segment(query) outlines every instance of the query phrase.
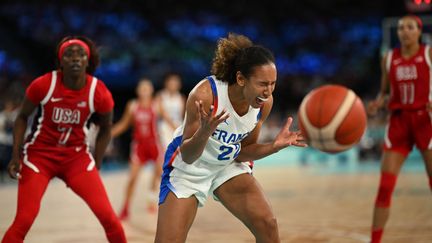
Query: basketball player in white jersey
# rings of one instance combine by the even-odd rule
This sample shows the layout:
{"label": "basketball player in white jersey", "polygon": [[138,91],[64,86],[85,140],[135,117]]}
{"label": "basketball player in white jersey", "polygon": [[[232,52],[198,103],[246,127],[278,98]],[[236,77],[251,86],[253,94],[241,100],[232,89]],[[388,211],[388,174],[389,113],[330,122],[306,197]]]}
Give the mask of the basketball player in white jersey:
{"label": "basketball player in white jersey", "polygon": [[179,74],[171,72],[164,75],[164,87],[156,96],[156,100],[159,110],[160,122],[159,120],[158,129],[162,147],[164,151],[171,141],[174,132],[177,127],[181,125],[183,118],[185,106],[185,99],[184,95],[180,93],[181,85],[181,78]]}
{"label": "basketball player in white jersey", "polygon": [[251,174],[251,169],[246,162],[262,158],[291,145],[304,147],[303,136],[298,132],[289,131],[293,118],[289,118],[286,124],[273,141],[267,144],[257,144],[257,140],[262,124],[269,114],[273,103],[272,93],[276,82],[276,69],[273,54],[266,48],[253,44],[246,36],[231,34],[227,37],[219,40],[212,66],[213,75],[204,79],[195,86],[187,98],[185,119],[182,125],[175,131],[174,138],[166,152],[160,193],[158,221],[155,242],[163,243],[185,242],[199,206],[203,206],[210,195],[221,202],[230,212],[244,223],[254,235],[257,242],[280,243],[277,223],[270,205],[259,184]]}

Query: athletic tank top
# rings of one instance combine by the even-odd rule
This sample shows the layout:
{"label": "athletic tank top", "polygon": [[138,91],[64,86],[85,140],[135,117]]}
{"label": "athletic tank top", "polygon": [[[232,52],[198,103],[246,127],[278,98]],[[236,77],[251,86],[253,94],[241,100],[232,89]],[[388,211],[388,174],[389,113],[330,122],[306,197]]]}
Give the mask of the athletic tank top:
{"label": "athletic tank top", "polygon": [[59,149],[67,147],[76,147],[77,151],[86,150],[88,143],[88,128],[87,124],[91,115],[95,112],[104,113],[112,111],[114,104],[111,94],[102,81],[90,75],[86,75],[86,84],[80,90],[72,90],[63,85],[63,76],[61,72],[53,71],[42,76],[34,80],[26,90],[26,97],[36,105],[38,105],[38,109],[34,121],[31,132],[27,138],[24,147],[24,153],[29,149],[46,150]]}
{"label": "athletic tank top", "polygon": [[135,100],[132,104],[131,108],[133,119],[133,137],[136,142],[141,143],[155,143],[156,139],[156,116],[152,106],[148,107],[143,107]]}
{"label": "athletic tank top", "polygon": [[400,48],[395,48],[387,54],[386,67],[391,86],[390,91],[389,110],[395,110],[400,109],[409,110],[424,109],[427,103],[432,100],[431,83],[432,85],[430,70],[431,72],[431,61],[429,55],[429,46],[421,45],[418,52],[413,57],[406,59],[402,57]]}
{"label": "athletic tank top", "polygon": [[[163,108],[166,113],[172,120],[175,124],[180,125],[182,122],[183,115],[184,109],[184,102],[182,97],[180,93],[179,93],[172,95],[165,91],[162,91],[160,95],[161,99],[161,104]],[[160,122],[165,123],[164,119]]]}
{"label": "athletic tank top", "polygon": [[[224,108],[231,115],[226,121],[219,124],[214,132],[210,137],[200,158],[198,159],[212,164],[223,165],[231,163],[238,155],[241,149],[241,141],[248,136],[250,132],[254,129],[260,118],[261,112],[259,108],[256,109],[250,106],[248,112],[242,116],[238,115],[234,109],[228,97],[228,83],[223,81],[217,80],[215,76],[210,76],[206,78],[210,83],[213,94],[214,113],[219,114]],[[184,125],[183,121],[183,125],[176,129],[174,136],[174,142],[179,140],[183,133]]]}

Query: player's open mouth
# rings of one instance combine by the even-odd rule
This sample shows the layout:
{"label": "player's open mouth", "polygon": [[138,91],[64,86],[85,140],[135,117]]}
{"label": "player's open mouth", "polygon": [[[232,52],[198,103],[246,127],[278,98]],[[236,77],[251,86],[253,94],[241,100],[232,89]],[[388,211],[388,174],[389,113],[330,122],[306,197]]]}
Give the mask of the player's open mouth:
{"label": "player's open mouth", "polygon": [[81,65],[75,64],[73,64],[70,66],[72,70],[76,71],[81,70]]}
{"label": "player's open mouth", "polygon": [[268,98],[257,97],[256,100],[256,102],[260,105],[261,105],[270,99]]}

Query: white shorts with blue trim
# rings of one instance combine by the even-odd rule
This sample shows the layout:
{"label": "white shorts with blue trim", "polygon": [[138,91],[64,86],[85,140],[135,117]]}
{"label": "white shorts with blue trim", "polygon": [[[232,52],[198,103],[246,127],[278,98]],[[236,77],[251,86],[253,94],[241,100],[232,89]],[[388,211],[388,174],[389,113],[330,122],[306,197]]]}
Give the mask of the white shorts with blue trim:
{"label": "white shorts with blue trim", "polygon": [[232,161],[231,163],[224,165],[216,165],[200,160],[198,160],[191,164],[184,163],[181,158],[181,154],[172,151],[173,147],[169,146],[165,157],[164,170],[161,183],[159,200],[159,204],[162,204],[170,191],[174,193],[177,198],[188,198],[194,195],[198,201],[199,207],[203,207],[209,195],[212,195],[215,200],[218,200],[214,193],[217,188],[230,179],[241,174],[247,173],[251,174],[252,172],[248,162],[238,162]]}

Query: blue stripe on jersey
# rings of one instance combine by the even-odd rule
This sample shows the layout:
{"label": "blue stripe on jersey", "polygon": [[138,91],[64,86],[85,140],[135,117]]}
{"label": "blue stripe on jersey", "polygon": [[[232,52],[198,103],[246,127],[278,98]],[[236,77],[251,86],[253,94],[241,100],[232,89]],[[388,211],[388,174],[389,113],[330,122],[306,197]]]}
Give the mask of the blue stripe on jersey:
{"label": "blue stripe on jersey", "polygon": [[257,115],[257,121],[259,121],[262,115],[262,107]]}
{"label": "blue stripe on jersey", "polygon": [[207,79],[208,79],[211,86],[212,91],[213,95],[213,108],[212,115],[215,115],[218,109],[218,96],[217,91],[216,84],[214,80],[211,76],[208,76]]}
{"label": "blue stripe on jersey", "polygon": [[207,78],[210,82],[211,87],[213,94],[214,97],[217,97],[218,96],[217,91],[216,84],[213,78],[214,77],[208,76]]}
{"label": "blue stripe on jersey", "polygon": [[170,163],[171,159],[175,152],[180,146],[182,141],[182,136],[177,136],[179,137],[174,138],[172,142],[168,145],[165,155],[163,167],[163,172],[161,180],[159,199],[159,204],[162,204],[165,200],[169,192],[169,191],[174,190],[174,189],[170,182],[170,174],[173,169],[173,168]]}

